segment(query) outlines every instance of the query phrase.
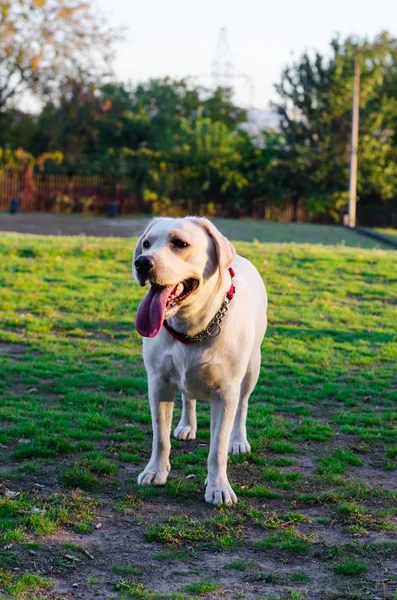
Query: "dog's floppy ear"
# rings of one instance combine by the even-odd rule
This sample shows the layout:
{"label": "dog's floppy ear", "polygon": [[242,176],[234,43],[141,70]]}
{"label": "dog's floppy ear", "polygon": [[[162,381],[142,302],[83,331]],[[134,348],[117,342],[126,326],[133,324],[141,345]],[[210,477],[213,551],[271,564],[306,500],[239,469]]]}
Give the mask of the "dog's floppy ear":
{"label": "dog's floppy ear", "polygon": [[234,247],[228,239],[224,236],[221,233],[207,218],[199,218],[198,222],[202,228],[203,227],[214,242],[216,250],[218,264],[221,275],[232,265],[236,253]]}
{"label": "dog's floppy ear", "polygon": [[135,260],[135,259],[142,254],[142,250],[143,250],[142,244],[143,240],[149,231],[158,219],[152,219],[141,236],[139,238],[134,251],[133,258],[133,264]]}

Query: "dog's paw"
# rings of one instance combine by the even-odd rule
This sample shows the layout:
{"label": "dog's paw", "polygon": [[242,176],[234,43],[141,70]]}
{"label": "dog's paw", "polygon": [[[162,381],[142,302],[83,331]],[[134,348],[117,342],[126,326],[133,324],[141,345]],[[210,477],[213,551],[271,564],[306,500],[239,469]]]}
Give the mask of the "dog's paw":
{"label": "dog's paw", "polygon": [[230,440],[229,447],[229,453],[232,454],[239,454],[250,453],[251,451],[251,447],[247,439],[238,437],[240,438],[235,438]]}
{"label": "dog's paw", "polygon": [[214,485],[207,483],[205,494],[205,501],[211,504],[220,505],[218,504],[228,505],[237,504],[237,499],[236,495],[227,480],[222,482]]}
{"label": "dog's paw", "polygon": [[170,469],[170,467],[167,467],[167,470],[162,469],[158,468],[159,469],[152,468],[149,464],[142,473],[138,476],[137,483],[140,485],[165,485]]}
{"label": "dog's paw", "polygon": [[185,441],[190,440],[195,440],[196,438],[196,429],[194,428],[190,425],[180,422],[174,431],[174,436],[176,439]]}

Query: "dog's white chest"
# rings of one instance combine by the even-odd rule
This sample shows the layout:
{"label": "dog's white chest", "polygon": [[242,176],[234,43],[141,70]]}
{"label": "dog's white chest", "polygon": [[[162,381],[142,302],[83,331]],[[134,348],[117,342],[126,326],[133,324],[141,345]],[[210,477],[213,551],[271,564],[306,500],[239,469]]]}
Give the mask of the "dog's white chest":
{"label": "dog's white chest", "polygon": [[179,391],[183,393],[187,399],[209,400],[214,391],[220,388],[225,380],[225,365],[218,362],[209,361],[205,360],[205,356],[200,360],[188,359],[185,354],[184,358],[170,354],[164,356],[160,367],[163,377],[175,384]]}

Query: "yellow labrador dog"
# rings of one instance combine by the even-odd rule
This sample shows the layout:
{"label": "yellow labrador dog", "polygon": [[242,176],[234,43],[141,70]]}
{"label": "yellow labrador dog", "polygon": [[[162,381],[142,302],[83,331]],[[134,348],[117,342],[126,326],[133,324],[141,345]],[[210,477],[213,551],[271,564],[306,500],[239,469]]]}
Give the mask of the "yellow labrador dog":
{"label": "yellow labrador dog", "polygon": [[246,431],[246,421],[248,400],[258,380],[261,359],[260,348],[267,326],[267,297],[265,287],[257,270],[249,261],[236,254],[233,246],[210,221],[204,218],[188,217],[180,219],[158,218],[153,220],[138,241],[134,254],[133,265],[136,279],[141,286],[150,285],[148,292],[139,306],[135,322],[136,329],[143,337],[143,357],[148,376],[149,397],[152,417],[153,437],[151,460],[137,479],[140,485],[160,485],[166,482],[170,469],[170,431],[176,389],[181,390],[183,403],[181,420],[173,433],[178,440],[193,440],[196,436],[196,400],[209,401],[211,405],[211,430],[205,500],[213,504],[232,504],[238,500],[227,478],[227,452],[236,454],[250,452]]}

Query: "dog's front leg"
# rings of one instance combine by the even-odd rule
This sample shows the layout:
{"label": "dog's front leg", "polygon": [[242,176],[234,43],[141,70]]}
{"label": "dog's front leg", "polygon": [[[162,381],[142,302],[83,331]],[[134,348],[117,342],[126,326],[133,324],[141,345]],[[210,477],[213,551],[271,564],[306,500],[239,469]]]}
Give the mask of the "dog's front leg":
{"label": "dog's front leg", "polygon": [[233,388],[218,394],[211,399],[211,429],[210,450],[208,460],[208,473],[206,484],[205,500],[210,503],[215,504],[232,504],[237,502],[237,498],[229,483],[227,476],[227,463],[229,439],[231,433],[239,399],[239,388]]}
{"label": "dog's front leg", "polygon": [[149,462],[145,469],[138,477],[138,484],[145,485],[161,485],[166,482],[170,469],[169,457],[170,455],[170,433],[173,410],[175,395],[175,387],[169,384],[165,384],[158,381],[151,383],[149,381],[149,398],[151,411],[153,435],[152,454]]}

